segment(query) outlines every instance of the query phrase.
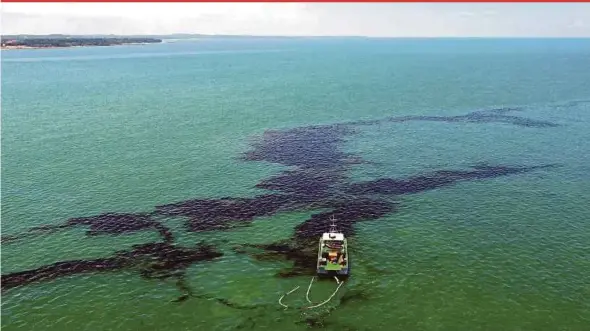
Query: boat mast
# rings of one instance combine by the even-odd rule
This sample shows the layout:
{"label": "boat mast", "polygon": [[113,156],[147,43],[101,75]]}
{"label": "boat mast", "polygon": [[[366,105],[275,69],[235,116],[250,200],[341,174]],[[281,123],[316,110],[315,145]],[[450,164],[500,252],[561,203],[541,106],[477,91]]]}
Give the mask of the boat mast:
{"label": "boat mast", "polygon": [[331,223],[329,231],[329,233],[338,233],[337,227],[335,223],[335,219],[334,216],[331,216],[330,219]]}

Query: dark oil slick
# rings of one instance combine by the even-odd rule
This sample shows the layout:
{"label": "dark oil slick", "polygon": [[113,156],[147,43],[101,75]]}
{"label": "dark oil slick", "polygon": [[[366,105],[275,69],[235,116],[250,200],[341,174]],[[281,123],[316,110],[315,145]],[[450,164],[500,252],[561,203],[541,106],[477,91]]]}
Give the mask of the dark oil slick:
{"label": "dark oil slick", "polygon": [[[347,122],[329,125],[310,126],[284,130],[269,130],[262,135],[243,156],[243,161],[261,161],[290,166],[289,170],[261,181],[255,186],[270,192],[250,198],[230,197],[218,199],[195,199],[157,206],[150,213],[126,214],[107,213],[97,216],[73,218],[62,224],[39,226],[17,235],[3,237],[1,242],[6,243],[72,227],[87,227],[86,235],[117,235],[148,230],[158,231],[163,241],[133,246],[131,250],[118,252],[112,256],[93,260],[62,261],[35,269],[2,275],[2,290],[41,281],[46,281],[66,276],[91,272],[103,272],[134,268],[145,278],[177,278],[177,287],[184,293],[177,301],[182,301],[191,296],[202,297],[193,293],[184,280],[184,272],[189,265],[201,261],[210,260],[223,256],[213,246],[201,244],[191,248],[177,246],[172,233],[164,224],[167,218],[184,218],[186,231],[193,232],[227,230],[238,224],[246,225],[257,217],[269,216],[281,211],[319,209],[324,211],[313,215],[294,229],[293,237],[279,242],[260,245],[245,244],[234,248],[235,252],[248,254],[257,259],[286,259],[293,262],[293,268],[277,272],[282,277],[312,274],[315,269],[316,239],[325,230],[328,219],[332,214],[338,221],[338,225],[348,237],[354,235],[354,223],[366,220],[376,220],[395,211],[397,204],[395,196],[423,192],[448,186],[464,181],[481,180],[524,173],[544,168],[551,165],[525,166],[478,164],[469,169],[454,169],[440,170],[406,178],[385,178],[353,184],[346,178],[350,165],[364,163],[360,157],[342,152],[341,144],[354,135],[358,126],[415,121],[428,121],[458,123],[505,123],[528,128],[551,128],[559,124],[509,115],[522,110],[516,107],[477,111],[461,116],[408,116]],[[237,309],[252,309],[252,306],[241,306],[224,299],[214,298],[220,303]],[[341,303],[364,298],[364,293],[354,293],[340,299]],[[321,327],[321,320],[311,319],[304,322],[311,327]]]}
{"label": "dark oil slick", "polygon": [[216,251],[211,245],[199,244],[193,248],[176,246],[166,243],[148,243],[133,246],[131,250],[118,252],[110,257],[87,260],[81,260],[63,261],[29,270],[2,275],[2,289],[9,289],[17,286],[29,284],[33,282],[42,281],[83,273],[113,271],[135,267],[139,268],[142,277],[162,279],[173,277],[179,277],[179,287],[186,292],[178,300],[182,300],[190,293],[182,283],[184,270],[194,263],[201,261],[210,260],[223,255]]}
{"label": "dark oil slick", "polygon": [[44,225],[32,227],[27,231],[18,235],[6,236],[2,236],[2,243],[10,242],[21,238],[50,233],[63,229],[81,226],[87,226],[89,230],[85,231],[87,236],[103,235],[108,234],[114,235],[118,234],[131,233],[148,229],[157,230],[165,242],[172,243],[174,239],[172,232],[159,222],[151,218],[150,214],[108,213],[103,214],[89,217],[82,217],[69,219],[64,224],[54,225]]}

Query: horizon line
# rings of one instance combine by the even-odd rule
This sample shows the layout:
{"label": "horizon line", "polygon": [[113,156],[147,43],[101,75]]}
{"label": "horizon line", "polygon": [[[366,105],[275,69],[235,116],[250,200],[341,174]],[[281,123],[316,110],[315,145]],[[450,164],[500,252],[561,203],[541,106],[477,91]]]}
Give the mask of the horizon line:
{"label": "horizon line", "polygon": [[263,35],[241,34],[213,34],[191,33],[180,32],[176,33],[170,33],[160,34],[156,33],[150,34],[110,34],[98,33],[78,34],[56,33],[39,34],[21,33],[0,34],[0,38],[9,37],[53,37],[57,36],[72,37],[107,36],[119,37],[138,36],[143,36],[147,37],[151,36],[168,37],[180,36],[187,37],[232,37],[277,38],[347,38],[370,39],[590,39],[590,36],[376,36],[354,35]]}

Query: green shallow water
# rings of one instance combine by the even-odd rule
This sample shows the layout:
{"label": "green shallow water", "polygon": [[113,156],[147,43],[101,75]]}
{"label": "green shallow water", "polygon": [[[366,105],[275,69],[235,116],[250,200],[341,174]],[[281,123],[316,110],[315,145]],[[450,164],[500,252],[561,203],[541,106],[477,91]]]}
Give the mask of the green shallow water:
{"label": "green shallow water", "polygon": [[[361,126],[341,147],[371,163],[351,166],[350,181],[365,181],[384,177],[401,178],[436,170],[460,168],[480,162],[513,165],[556,164],[560,166],[518,175],[471,182],[400,197],[398,210],[379,220],[357,223],[350,245],[354,273],[342,292],[362,291],[367,299],[347,301],[322,318],[328,330],[587,330],[590,323],[590,165],[590,102],[571,102],[590,100],[590,41],[584,40],[261,40],[257,39],[171,43],[145,46],[2,52],[2,235],[15,234],[36,225],[61,223],[69,218],[109,212],[144,212],[155,206],[193,198],[244,197],[265,193],[254,185],[286,168],[278,165],[240,160],[239,156],[250,148],[249,142],[267,130],[409,115],[451,116],[494,107],[523,106],[523,111],[513,115],[561,124],[553,128],[527,128],[506,124],[411,122]],[[74,276],[12,289],[2,294],[2,328],[6,330],[162,330],[307,329],[303,319],[325,313],[328,308],[312,312],[276,309],[280,295],[298,285],[303,288],[287,301],[294,306],[304,304],[304,292],[310,277],[278,278],[274,274],[291,263],[284,261],[257,261],[232,252],[231,246],[246,243],[269,243],[290,237],[295,227],[320,210],[304,210],[257,218],[250,226],[208,233],[185,233],[181,221],[169,223],[181,244],[191,245],[202,239],[214,243],[226,254],[218,260],[191,265],[186,275],[195,292],[261,307],[254,310],[237,310],[209,300],[193,298],[179,304],[172,302],[179,294],[173,281],[143,280],[136,270]],[[84,236],[84,229],[71,229],[2,245],[2,275],[65,260],[104,257],[135,244],[159,240],[153,230],[120,236]],[[318,300],[330,295],[334,283],[317,283],[312,296]]]}

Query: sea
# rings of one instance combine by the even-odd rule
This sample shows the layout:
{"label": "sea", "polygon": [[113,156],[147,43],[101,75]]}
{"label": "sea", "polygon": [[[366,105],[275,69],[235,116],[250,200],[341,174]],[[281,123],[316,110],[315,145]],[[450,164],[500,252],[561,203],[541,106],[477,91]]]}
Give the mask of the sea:
{"label": "sea", "polygon": [[[1,51],[1,122],[2,330],[94,330],[445,330],[590,330],[590,39],[442,39],[222,37],[164,42],[160,44]],[[317,240],[331,214],[347,236],[352,273],[331,301],[309,310],[306,292],[315,271]],[[335,279],[313,280],[309,300],[320,304],[337,288]]]}

